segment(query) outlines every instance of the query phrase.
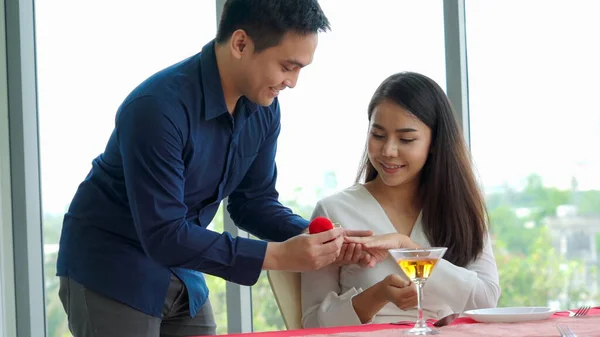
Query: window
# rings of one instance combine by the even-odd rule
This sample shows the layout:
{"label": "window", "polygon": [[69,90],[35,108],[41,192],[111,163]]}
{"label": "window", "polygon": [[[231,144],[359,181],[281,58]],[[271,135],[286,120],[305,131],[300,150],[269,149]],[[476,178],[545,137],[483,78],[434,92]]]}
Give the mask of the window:
{"label": "window", "polygon": [[[564,309],[597,299],[600,235],[600,163],[596,148],[600,141],[600,113],[595,100],[598,90],[600,52],[591,41],[598,40],[600,3],[578,0],[565,4],[540,0],[489,2],[467,0],[467,38],[469,70],[470,137],[473,157],[486,193],[503,292],[499,305],[550,305]],[[60,1],[36,0],[35,11],[37,65],[47,327],[49,337],[69,336],[65,315],[57,295],[58,281],[54,274],[62,217],[77,187],[88,172],[93,158],[102,152],[113,127],[116,109],[130,90],[152,73],[196,53],[216,34],[216,1],[181,0],[176,2],[133,0],[89,3],[72,0]],[[366,110],[371,95],[382,80],[393,73],[406,70],[424,73],[446,88],[443,3],[439,1],[377,0],[319,1],[331,22],[333,31],[321,35],[313,64],[302,71],[297,88],[281,93],[282,127],[277,158],[279,171],[278,188],[283,203],[308,219],[317,200],[353,184],[365,141],[367,127]],[[285,329],[266,277],[263,273],[253,290],[253,323],[255,331]],[[219,333],[227,332],[225,281],[207,276]],[[220,211],[211,226],[220,232],[224,225]]]}
{"label": "window", "polygon": [[[282,115],[282,130],[279,138],[277,158],[278,170],[278,189],[283,203],[308,219],[316,202],[323,197],[353,185],[367,136],[367,107],[370,99],[379,84],[388,76],[400,71],[413,71],[420,72],[433,78],[445,89],[445,68],[443,10],[441,2],[384,0],[374,1],[351,1],[321,0],[320,4],[331,23],[332,31],[321,35],[313,63],[301,72],[296,88],[283,91],[280,96]],[[255,331],[285,329],[274,299],[270,291],[266,275],[264,272],[253,290],[253,326]]]}
{"label": "window", "polygon": [[472,153],[486,192],[503,292],[500,306],[549,305],[562,308],[575,307],[597,296],[598,251],[600,247],[600,159],[597,148],[600,143],[600,115],[597,103],[600,52],[594,43],[600,30],[600,3],[591,1],[549,2],[544,0],[487,2],[468,0],[466,4]]}
{"label": "window", "polygon": [[[49,337],[61,337],[69,335],[65,314],[57,294],[59,280],[54,275],[62,217],[78,186],[90,170],[92,159],[102,152],[114,125],[116,110],[124,98],[136,85],[155,72],[198,52],[216,34],[216,1],[181,0],[176,2],[131,0],[115,2],[93,2],[36,0],[36,25],[42,200],[43,215],[47,328]],[[210,289],[215,312],[225,311],[224,297],[215,289],[223,289],[216,286]],[[210,282],[225,283],[208,278]],[[226,327],[225,323],[219,321],[221,327]]]}

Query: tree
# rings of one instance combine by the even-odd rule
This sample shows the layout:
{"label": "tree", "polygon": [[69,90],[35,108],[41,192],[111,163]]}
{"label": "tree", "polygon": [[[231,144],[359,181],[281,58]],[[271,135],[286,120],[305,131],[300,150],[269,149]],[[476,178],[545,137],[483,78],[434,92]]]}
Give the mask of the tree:
{"label": "tree", "polygon": [[600,191],[592,190],[586,191],[576,192],[576,197],[575,202],[578,207],[578,212],[583,215],[596,214],[594,215],[600,214]]}
{"label": "tree", "polygon": [[45,297],[46,307],[46,315],[47,333],[49,337],[70,337],[71,335],[68,328],[66,315],[61,302],[58,296],[59,283],[59,279],[56,275],[56,267],[57,251],[56,246],[59,240],[63,217],[62,215],[44,214],[43,221],[44,264]]}
{"label": "tree", "polygon": [[[540,176],[533,174],[528,177],[526,187],[520,192],[509,187],[487,196],[491,222],[491,232],[495,240],[494,250],[498,264],[502,294],[499,305],[504,306],[533,305],[548,305],[549,301],[562,301],[564,306],[570,307],[590,296],[581,285],[571,281],[574,277],[582,272],[583,266],[581,261],[567,261],[554,249],[548,229],[542,225],[545,217],[554,215],[558,206],[577,200],[588,207],[585,211],[600,214],[600,203],[595,204],[593,196],[600,195],[600,191],[583,192],[578,199],[574,197],[576,189],[566,191],[544,186]],[[531,213],[517,216],[517,209],[528,209]]]}
{"label": "tree", "polygon": [[542,177],[536,174],[532,174],[527,177],[527,183],[523,191],[517,195],[520,197],[516,200],[518,207],[528,207],[534,211],[533,220],[537,223],[545,217],[554,215],[556,212],[556,208],[561,205],[569,204],[571,200],[572,194],[570,190],[563,191],[553,187],[544,187]]}
{"label": "tree", "polygon": [[540,229],[537,227],[529,228],[525,226],[525,219],[519,218],[512,207],[508,204],[499,204],[496,208],[489,210],[491,222],[490,229],[492,234],[503,244],[505,249],[513,253],[527,254],[531,251],[532,247],[531,243],[540,235]]}
{"label": "tree", "polygon": [[[541,228],[536,238],[532,240],[527,253],[517,252],[510,252],[506,247],[505,243],[500,240],[496,240],[496,258],[498,265],[502,293],[498,306],[546,306],[550,300],[558,300],[572,276],[581,270],[581,265],[578,261],[567,262],[555,250],[550,243],[550,237],[546,228]],[[571,307],[577,305],[578,301],[587,294],[584,288],[572,288],[567,290],[568,295],[564,306]]]}
{"label": "tree", "polygon": [[[269,284],[266,272],[262,272],[258,282],[252,287],[253,309],[253,325],[254,331],[270,331],[285,330],[285,325],[279,311],[276,301]],[[314,207],[310,205],[302,205],[297,202],[297,197],[293,197],[292,200],[282,201],[283,204],[291,209],[297,214],[308,220]],[[296,196],[302,194],[302,188],[296,188],[295,191]]]}

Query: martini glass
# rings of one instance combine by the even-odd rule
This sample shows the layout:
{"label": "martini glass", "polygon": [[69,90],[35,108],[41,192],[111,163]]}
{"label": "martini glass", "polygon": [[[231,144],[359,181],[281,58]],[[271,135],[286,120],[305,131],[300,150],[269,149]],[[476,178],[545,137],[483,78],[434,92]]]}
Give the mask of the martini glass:
{"label": "martini glass", "polygon": [[413,328],[404,333],[408,335],[432,335],[439,334],[439,331],[428,327],[424,318],[422,307],[422,287],[430,276],[439,260],[443,257],[447,249],[443,247],[435,247],[431,248],[407,249],[393,249],[389,250],[390,255],[394,258],[400,267],[411,281],[417,285],[418,303],[418,319]]}

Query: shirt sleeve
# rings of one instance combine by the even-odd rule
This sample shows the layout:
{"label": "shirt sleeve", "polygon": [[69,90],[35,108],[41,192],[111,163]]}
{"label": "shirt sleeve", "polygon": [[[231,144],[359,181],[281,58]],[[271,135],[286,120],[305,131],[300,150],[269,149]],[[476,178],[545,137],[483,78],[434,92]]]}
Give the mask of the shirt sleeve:
{"label": "shirt sleeve", "polygon": [[[301,273],[302,327],[307,328],[362,325],[360,319],[356,313],[352,302],[352,298],[362,292],[361,288],[352,288],[342,293],[340,287],[340,266],[332,264],[318,270]],[[321,203],[318,203],[313,213],[312,218],[319,216],[330,217]]]}
{"label": "shirt sleeve", "polygon": [[453,312],[461,312],[474,309],[495,307],[501,294],[497,267],[492,248],[491,241],[488,234],[485,242],[483,251],[478,258],[464,268],[455,265],[443,259],[438,262],[433,273],[424,286],[425,299],[430,298],[440,302],[447,303],[451,308]]}
{"label": "shirt sleeve", "polygon": [[284,241],[293,236],[300,234],[308,225],[308,221],[297,215],[278,201],[279,195],[276,189],[277,171],[275,159],[277,148],[277,141],[280,131],[280,113],[279,106],[276,101],[273,108],[274,116],[270,133],[264,142],[261,149],[240,184],[228,198],[228,210],[234,223],[241,228],[261,238],[274,241]]}
{"label": "shirt sleeve", "polygon": [[187,120],[184,112],[175,105],[155,97],[145,96],[136,99],[123,106],[117,115],[116,128],[118,143],[121,155],[128,200],[134,225],[142,247],[146,254],[159,264],[169,267],[179,267],[197,270],[243,285],[251,285],[256,282],[261,271],[266,249],[266,242],[241,238],[233,238],[227,233],[220,234],[187,222],[185,218],[187,207],[184,202],[184,165],[182,153],[188,134]]}

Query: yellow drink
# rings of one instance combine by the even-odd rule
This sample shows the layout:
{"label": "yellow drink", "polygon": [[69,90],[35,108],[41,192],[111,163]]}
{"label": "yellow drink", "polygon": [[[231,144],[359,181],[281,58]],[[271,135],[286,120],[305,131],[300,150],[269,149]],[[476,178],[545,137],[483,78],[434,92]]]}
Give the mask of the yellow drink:
{"label": "yellow drink", "polygon": [[415,283],[417,287],[417,305],[418,319],[413,329],[405,331],[405,334],[412,335],[428,335],[439,334],[438,330],[433,330],[427,326],[423,313],[422,302],[422,288],[432,273],[439,260],[443,257],[447,249],[444,247],[433,247],[429,248],[409,249],[390,249],[389,253],[397,262],[399,266],[411,281]]}
{"label": "yellow drink", "polygon": [[426,258],[413,258],[415,259],[403,260],[399,260],[398,263],[401,268],[410,280],[421,279],[427,279],[430,275],[438,261],[438,259]]}

